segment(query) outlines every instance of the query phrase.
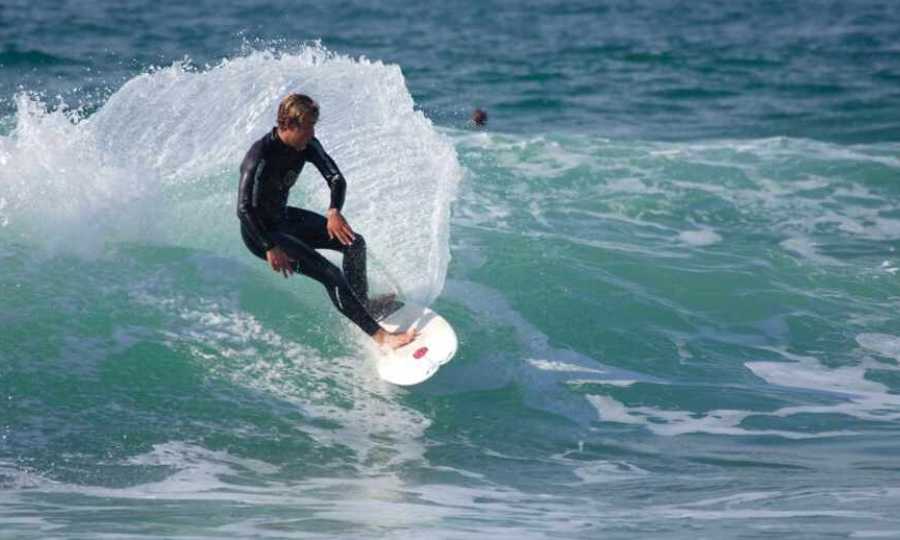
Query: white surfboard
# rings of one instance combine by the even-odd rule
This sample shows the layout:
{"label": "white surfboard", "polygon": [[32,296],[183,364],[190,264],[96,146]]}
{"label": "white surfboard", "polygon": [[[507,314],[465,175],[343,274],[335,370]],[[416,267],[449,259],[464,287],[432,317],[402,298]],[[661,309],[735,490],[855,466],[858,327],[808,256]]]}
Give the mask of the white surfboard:
{"label": "white surfboard", "polygon": [[427,307],[407,303],[402,307],[381,320],[380,324],[390,332],[405,331],[412,327],[416,328],[419,333],[416,339],[409,344],[394,350],[381,347],[376,356],[376,365],[379,376],[385,381],[399,385],[413,385],[423,382],[435,374],[440,366],[450,361],[456,352],[458,344],[456,333],[445,319]]}

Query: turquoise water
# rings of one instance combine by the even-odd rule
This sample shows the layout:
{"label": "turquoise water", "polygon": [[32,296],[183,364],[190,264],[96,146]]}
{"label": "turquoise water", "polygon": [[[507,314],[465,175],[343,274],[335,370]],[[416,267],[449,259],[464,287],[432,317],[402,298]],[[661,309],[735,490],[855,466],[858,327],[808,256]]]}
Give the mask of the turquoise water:
{"label": "turquoise water", "polygon": [[[900,281],[900,47],[900,9],[884,2],[657,2],[410,5],[398,2],[311,7],[295,18],[284,3],[162,5],[140,2],[54,7],[15,2],[0,7],[0,469],[0,538],[887,538],[900,537]],[[279,97],[295,88],[309,92],[323,104],[319,135],[349,179],[347,219],[368,238],[376,287],[400,286],[449,318],[461,337],[458,356],[426,384],[402,389],[378,381],[362,336],[336,313],[316,283],[276,277],[242,248],[234,214],[237,165],[249,144],[269,128]],[[322,209],[328,203],[324,183],[309,169],[292,194],[293,204]],[[491,113],[487,129],[468,129],[466,117],[478,105]]]}

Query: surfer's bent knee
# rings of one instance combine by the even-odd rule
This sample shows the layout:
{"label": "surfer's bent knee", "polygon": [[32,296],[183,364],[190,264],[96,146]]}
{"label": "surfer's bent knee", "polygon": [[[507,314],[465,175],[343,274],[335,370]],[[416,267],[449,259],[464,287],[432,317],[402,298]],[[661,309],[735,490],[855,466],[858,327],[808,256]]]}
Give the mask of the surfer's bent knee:
{"label": "surfer's bent knee", "polygon": [[365,251],[366,247],[366,243],[364,237],[358,233],[354,233],[354,238],[351,244],[347,246],[347,251]]}

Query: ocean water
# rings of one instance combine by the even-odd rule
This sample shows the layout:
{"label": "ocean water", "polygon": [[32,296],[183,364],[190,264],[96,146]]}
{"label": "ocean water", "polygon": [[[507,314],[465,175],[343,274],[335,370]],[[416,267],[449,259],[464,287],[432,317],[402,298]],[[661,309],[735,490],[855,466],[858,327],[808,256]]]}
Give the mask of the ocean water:
{"label": "ocean water", "polygon": [[[0,539],[175,538],[613,538],[900,538],[900,119],[900,4],[871,1],[706,1],[366,3],[298,7],[288,2],[5,2],[0,5]],[[318,135],[348,178],[347,220],[368,239],[375,287],[396,287],[447,316],[461,337],[458,356],[427,383],[409,389],[380,382],[360,333],[338,315],[315,282],[277,277],[242,246],[234,213],[238,164],[249,145],[271,127],[278,100],[289,91],[309,92],[323,105]],[[292,192],[292,204],[321,210],[328,204],[325,184],[310,167]],[[466,123],[475,106],[489,111],[488,126],[475,130]]]}

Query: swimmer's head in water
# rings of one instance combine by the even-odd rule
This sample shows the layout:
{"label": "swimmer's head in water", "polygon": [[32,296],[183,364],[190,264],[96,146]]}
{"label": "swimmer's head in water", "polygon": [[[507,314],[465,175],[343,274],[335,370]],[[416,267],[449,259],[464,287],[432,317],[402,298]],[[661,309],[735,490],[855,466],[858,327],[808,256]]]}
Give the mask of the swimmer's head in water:
{"label": "swimmer's head in water", "polygon": [[297,127],[305,123],[313,125],[318,121],[319,115],[319,107],[317,103],[307,95],[292,93],[284,98],[279,105],[277,116],[277,124],[280,129],[288,129],[291,127]]}
{"label": "swimmer's head in water", "polygon": [[487,112],[482,109],[478,108],[473,111],[471,118],[471,122],[476,126],[483,126],[486,124],[488,117]]}

